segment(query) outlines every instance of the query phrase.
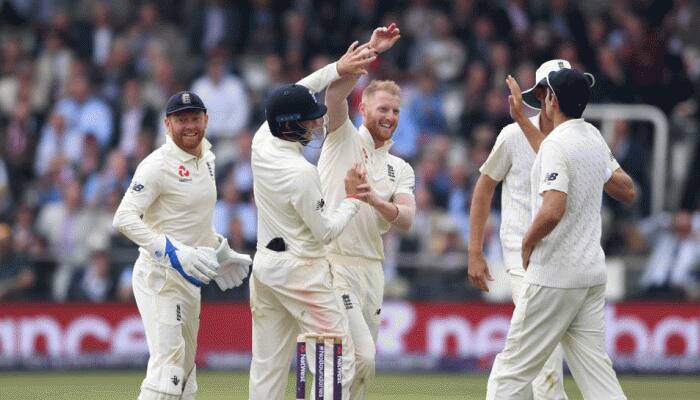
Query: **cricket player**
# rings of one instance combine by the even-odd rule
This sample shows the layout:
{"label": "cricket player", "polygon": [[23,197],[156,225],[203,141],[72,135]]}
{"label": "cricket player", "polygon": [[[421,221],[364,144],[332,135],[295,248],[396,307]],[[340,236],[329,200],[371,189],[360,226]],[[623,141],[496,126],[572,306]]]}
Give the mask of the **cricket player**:
{"label": "cricket player", "polygon": [[[502,198],[502,218],[500,232],[504,260],[510,279],[510,284],[513,301],[517,304],[525,271],[522,267],[520,254],[522,239],[531,220],[530,199],[530,175],[536,153],[542,141],[553,130],[553,122],[547,115],[544,101],[547,73],[564,68],[572,68],[567,60],[551,60],[542,64],[536,71],[536,82],[533,87],[521,94],[517,82],[509,76],[506,81],[512,93],[509,99],[511,115],[516,122],[503,128],[490,155],[480,169],[481,175],[475,187],[470,209],[469,278],[480,290],[489,291],[486,280],[492,280],[483,253],[484,232],[494,192],[499,182],[503,181]],[[559,400],[567,398],[563,385],[563,353],[558,345],[531,385],[535,399]],[[620,201],[631,202],[634,196],[634,186],[624,186],[630,179],[613,157],[609,157],[607,168],[615,173],[605,186],[606,192]],[[523,112],[522,101],[530,107],[542,111],[528,119]]]}
{"label": "cricket player", "polygon": [[[342,203],[345,194],[339,184],[343,180],[344,171],[355,163],[362,163],[366,169],[370,190],[360,196],[368,201],[361,205],[357,215],[348,225],[341,235],[328,246],[328,256],[333,273],[335,287],[348,315],[351,335],[355,346],[357,358],[356,376],[350,392],[350,399],[364,399],[366,383],[374,374],[375,343],[378,335],[384,287],[384,275],[382,267],[384,256],[382,237],[393,225],[404,232],[410,229],[415,213],[414,187],[415,183],[414,172],[411,166],[403,160],[389,153],[392,143],[391,138],[398,124],[400,107],[400,88],[392,81],[372,81],[363,92],[360,108],[364,123],[358,130],[349,118],[347,98],[357,81],[358,75],[349,75],[332,83],[325,94],[328,111],[329,131],[322,149],[318,165],[324,197],[331,208]],[[395,24],[389,26],[375,30],[369,44],[371,49],[378,53],[388,50],[401,36]]]}
{"label": "cricket player", "polygon": [[251,400],[283,399],[289,368],[294,353],[297,334],[314,333],[343,337],[343,398],[347,398],[355,367],[354,347],[350,338],[347,318],[333,290],[331,272],[324,246],[339,235],[351,219],[357,214],[360,204],[358,186],[366,182],[365,174],[358,165],[348,168],[343,182],[338,182],[345,197],[336,207],[330,207],[323,198],[317,169],[303,157],[302,149],[319,129],[323,135],[326,106],[318,103],[312,94],[325,89],[332,81],[348,75],[363,73],[367,65],[377,57],[364,45],[358,47],[356,41],[339,60],[311,74],[296,84],[282,86],[271,95],[266,106],[266,122],[255,133],[252,148],[252,165],[255,198],[258,211],[258,243],[250,285],[250,302],[252,317],[252,356],[249,390]]}
{"label": "cricket player", "polygon": [[214,174],[214,158],[209,142],[204,138],[208,120],[204,104],[196,94],[191,92],[179,92],[167,101],[165,123],[168,134],[164,145],[154,151],[138,165],[131,184],[114,215],[113,226],[139,246],[140,254],[134,266],[133,286],[136,302],[143,321],[150,356],[146,376],[141,386],[139,400],[194,400],[197,390],[195,358],[201,299],[200,287],[214,279],[222,290],[240,285],[248,273],[251,260],[248,255],[239,254],[229,248],[227,240],[213,231],[212,218],[216,197]]}
{"label": "cricket player", "polygon": [[530,192],[533,220],[522,239],[521,264],[526,271],[512,318],[504,350],[497,355],[489,379],[486,399],[532,399],[530,385],[560,342],[573,375],[585,399],[626,399],[605,350],[604,309],[606,275],[605,256],[600,244],[602,191],[611,174],[609,167],[610,152],[599,131],[580,117],[590,98],[591,80],[578,70],[564,68],[548,73],[546,79],[545,112],[555,127],[542,143],[533,163]]}

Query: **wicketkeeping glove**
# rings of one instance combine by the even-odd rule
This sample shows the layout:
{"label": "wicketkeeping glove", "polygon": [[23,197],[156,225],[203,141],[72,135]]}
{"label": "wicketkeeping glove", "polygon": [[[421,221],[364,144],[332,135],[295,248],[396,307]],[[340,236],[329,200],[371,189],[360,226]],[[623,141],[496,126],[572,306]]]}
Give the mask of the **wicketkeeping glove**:
{"label": "wicketkeeping glove", "polygon": [[169,265],[189,282],[196,286],[201,286],[210,282],[217,274],[220,265],[214,256],[212,249],[202,248],[196,248],[188,246],[169,238],[165,235],[159,235],[148,248],[149,252],[159,262]]}
{"label": "wicketkeeping glove", "polygon": [[218,286],[223,291],[239,286],[248,275],[249,271],[249,267],[252,263],[252,259],[249,255],[239,253],[231,249],[226,238],[217,234],[220,243],[216,251],[217,260],[220,266],[218,274],[214,279]]}

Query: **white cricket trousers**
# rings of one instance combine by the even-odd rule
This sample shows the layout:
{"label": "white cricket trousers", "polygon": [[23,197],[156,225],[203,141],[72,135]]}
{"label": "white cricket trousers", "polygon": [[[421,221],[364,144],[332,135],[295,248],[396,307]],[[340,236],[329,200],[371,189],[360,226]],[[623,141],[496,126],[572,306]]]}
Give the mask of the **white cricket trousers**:
{"label": "white cricket trousers", "polygon": [[[261,248],[256,254],[250,284],[250,303],[252,318],[252,359],[250,371],[249,400],[283,400],[292,358],[295,354],[297,334],[314,333],[339,336],[343,338],[343,366],[342,373],[343,398],[347,400],[355,369],[355,350],[350,336],[347,317],[333,289],[330,265],[326,259],[303,259]],[[314,354],[309,347],[307,354],[310,370],[313,365]],[[330,356],[332,347],[327,347],[326,356]],[[333,368],[326,368],[329,373]],[[325,380],[330,386],[330,379]]]}
{"label": "white cricket trousers", "polygon": [[576,289],[553,288],[524,283],[513,314],[504,350],[497,355],[488,381],[487,400],[506,399],[510,400],[532,399],[531,383],[542,369],[546,361],[560,342],[565,353],[570,370],[585,400],[621,400],[626,399],[612,367],[612,363],[605,350],[604,317],[605,295],[605,285]]}
{"label": "white cricket trousers", "polygon": [[[533,395],[534,400],[567,400],[568,398],[564,389],[563,364],[563,352],[561,345],[557,345],[550,357],[546,360],[542,369],[537,375],[531,384]],[[511,290],[513,301],[516,305],[520,296],[520,291],[524,289],[523,276],[509,272]]]}
{"label": "white cricket trousers", "polygon": [[355,378],[351,387],[349,400],[364,400],[367,383],[374,377],[375,367],[376,342],[381,320],[381,309],[383,300],[384,284],[384,275],[381,262],[357,257],[351,257],[329,254],[329,259],[333,276],[333,284],[336,292],[347,314],[350,327],[350,332],[355,348],[356,363]]}
{"label": "white cricket trousers", "polygon": [[142,383],[138,400],[188,400],[195,399],[197,389],[195,360],[201,300],[201,289],[186,281],[176,270],[147,260],[141,255],[135,263],[132,281],[136,303],[143,321],[149,354],[146,376]]}

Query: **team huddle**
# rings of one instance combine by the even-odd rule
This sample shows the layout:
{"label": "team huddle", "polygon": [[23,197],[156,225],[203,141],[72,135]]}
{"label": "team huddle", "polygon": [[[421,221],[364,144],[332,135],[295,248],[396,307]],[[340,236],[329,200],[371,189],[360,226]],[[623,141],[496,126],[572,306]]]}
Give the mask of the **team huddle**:
{"label": "team huddle", "polygon": [[[143,321],[150,356],[139,400],[195,399],[197,391],[195,359],[202,287],[214,280],[222,291],[239,286],[249,276],[252,335],[249,399],[283,399],[299,335],[337,338],[343,361],[337,360],[341,391],[334,398],[365,399],[366,385],[374,375],[375,344],[380,326],[384,284],[382,235],[393,228],[409,231],[416,213],[413,167],[389,152],[399,119],[401,88],[392,81],[372,80],[362,93],[359,109],[363,123],[357,128],[350,119],[347,99],[370,63],[400,40],[400,31],[394,24],[375,29],[368,43],[353,43],[341,58],[295,83],[279,87],[266,102],[266,120],[254,135],[251,161],[258,225],[255,259],[232,250],[227,239],[213,231],[212,218],[216,198],[215,159],[205,135],[208,119],[204,103],[194,92],[173,94],[165,107],[166,143],[141,162],[114,218],[114,226],[140,247],[133,277],[134,296]],[[491,279],[482,251],[484,231],[495,187],[503,180],[501,239],[516,306],[504,350],[496,357],[487,388],[487,399],[565,399],[562,371],[563,354],[585,399],[625,399],[604,347],[605,256],[600,245],[600,207],[603,191],[626,203],[635,196],[632,181],[618,165],[597,129],[580,118],[590,98],[593,76],[574,70],[566,60],[551,60],[538,68],[535,87],[522,93],[516,81],[508,76],[510,111],[515,123],[502,129],[475,188],[470,212],[469,280],[484,291]],[[317,167],[304,159],[303,148],[316,137],[324,141]],[[528,120],[523,111],[523,103],[542,112]],[[308,367],[312,373],[324,367],[311,356]],[[314,95],[325,90],[325,104],[318,103]]]}

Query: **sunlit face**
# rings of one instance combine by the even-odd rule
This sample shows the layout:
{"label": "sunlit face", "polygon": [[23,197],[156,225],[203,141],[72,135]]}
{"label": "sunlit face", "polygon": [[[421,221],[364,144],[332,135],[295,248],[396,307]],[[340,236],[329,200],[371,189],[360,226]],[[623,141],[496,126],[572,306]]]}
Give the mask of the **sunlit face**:
{"label": "sunlit face", "polygon": [[391,138],[398,125],[400,109],[400,97],[384,91],[377,91],[360,104],[360,111],[362,115],[364,124],[367,128],[375,141],[383,143]]}
{"label": "sunlit face", "polygon": [[187,152],[192,154],[199,155],[200,147],[202,141],[204,137],[208,121],[208,115],[203,111],[194,110],[190,111],[184,111],[172,114],[165,118],[165,123],[173,141],[178,147]]}

